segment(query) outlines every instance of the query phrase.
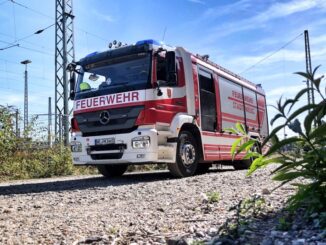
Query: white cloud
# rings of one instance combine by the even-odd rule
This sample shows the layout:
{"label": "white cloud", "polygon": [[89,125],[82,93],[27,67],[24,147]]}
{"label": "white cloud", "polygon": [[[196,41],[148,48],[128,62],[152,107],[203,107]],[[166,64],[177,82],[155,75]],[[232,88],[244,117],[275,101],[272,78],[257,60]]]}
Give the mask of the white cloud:
{"label": "white cloud", "polygon": [[304,83],[299,85],[294,85],[278,87],[267,92],[267,96],[269,97],[273,97],[277,96],[278,99],[281,95],[287,96],[291,96],[294,95],[301,90],[307,86]]}
{"label": "white cloud", "polygon": [[205,5],[206,4],[205,1],[201,0],[188,0],[188,1],[193,3]]}
{"label": "white cloud", "polygon": [[[291,1],[281,3],[277,2],[272,5],[264,11],[250,18],[239,21],[229,22],[223,25],[219,25],[214,31],[216,37],[220,37],[229,35],[238,32],[248,30],[257,29],[263,27],[268,22],[275,19],[282,18],[298,13],[303,12],[308,10],[317,9],[320,11],[326,11],[326,5],[325,1],[321,0],[308,0],[310,1],[302,0],[293,0]],[[213,34],[210,38],[214,38]]]}
{"label": "white cloud", "polygon": [[202,18],[202,19],[207,18],[205,19],[210,18],[212,19],[229,14],[231,14],[241,10],[242,11],[244,11],[250,8],[252,2],[248,0],[242,0],[229,4],[216,7],[213,7],[209,8],[203,13]]}
{"label": "white cloud", "polygon": [[292,1],[280,3],[281,2],[276,2],[276,3],[272,5],[265,11],[253,17],[251,21],[258,23],[261,22],[266,22],[272,19],[279,18],[291,15],[297,13],[301,12],[320,6],[322,6],[322,1],[314,0],[308,0],[310,1],[302,0],[300,1],[296,0],[292,0]]}
{"label": "white cloud", "polygon": [[3,93],[1,97],[2,104],[5,105],[16,105],[20,103],[23,103],[23,99],[24,99],[22,95],[19,95],[12,93],[9,94]]}
{"label": "white cloud", "polygon": [[310,44],[313,45],[323,44],[326,43],[326,34],[318,36],[310,36]]}
{"label": "white cloud", "polygon": [[[304,48],[300,49],[292,50],[287,50],[285,49],[281,51],[276,53],[268,58],[265,58],[272,54],[271,52],[258,55],[250,56],[239,56],[232,59],[228,62],[234,65],[239,67],[243,67],[243,64],[246,64],[247,68],[240,72],[240,74],[245,74],[250,67],[256,64],[260,66],[267,65],[269,65],[273,63],[284,62],[293,62],[300,63],[304,62],[305,58],[305,52]],[[312,51],[311,54],[315,62],[323,60],[326,55],[326,48],[320,48]],[[261,62],[258,64],[256,63]]]}

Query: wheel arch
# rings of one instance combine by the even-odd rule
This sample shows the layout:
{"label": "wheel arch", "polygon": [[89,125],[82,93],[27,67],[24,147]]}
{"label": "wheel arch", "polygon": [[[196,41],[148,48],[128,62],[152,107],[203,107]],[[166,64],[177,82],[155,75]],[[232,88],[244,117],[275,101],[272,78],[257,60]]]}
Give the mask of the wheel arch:
{"label": "wheel arch", "polygon": [[198,146],[200,157],[200,161],[203,161],[203,152],[202,141],[200,132],[199,128],[195,125],[191,123],[185,123],[181,126],[178,137],[182,131],[186,131],[190,132],[199,143]]}

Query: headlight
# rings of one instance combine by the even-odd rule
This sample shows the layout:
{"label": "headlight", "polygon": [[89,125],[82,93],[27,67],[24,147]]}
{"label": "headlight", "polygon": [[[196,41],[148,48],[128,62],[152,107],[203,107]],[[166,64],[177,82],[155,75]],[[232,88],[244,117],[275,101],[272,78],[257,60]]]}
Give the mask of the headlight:
{"label": "headlight", "polygon": [[81,142],[76,141],[72,141],[71,144],[71,151],[74,152],[82,152],[82,146]]}
{"label": "headlight", "polygon": [[136,149],[140,149],[147,148],[150,146],[150,137],[148,136],[138,136],[140,137],[136,137],[131,140],[131,142],[132,148]]}

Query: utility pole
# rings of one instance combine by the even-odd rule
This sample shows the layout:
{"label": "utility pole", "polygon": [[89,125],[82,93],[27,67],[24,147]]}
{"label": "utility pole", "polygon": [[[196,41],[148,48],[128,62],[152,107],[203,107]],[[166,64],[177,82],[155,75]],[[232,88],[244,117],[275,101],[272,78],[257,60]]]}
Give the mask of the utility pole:
{"label": "utility pole", "polygon": [[52,147],[52,139],[51,135],[52,127],[52,109],[51,104],[52,106],[51,97],[49,97],[48,100],[48,146],[51,147]]}
{"label": "utility pole", "polygon": [[[312,73],[311,56],[310,52],[309,35],[308,30],[306,30],[304,31],[305,43],[305,52],[306,68],[306,72],[310,74]],[[307,94],[308,98],[308,104],[315,104],[314,92],[313,87],[312,81],[309,81],[308,78],[306,82],[307,84],[307,88],[309,89]]]}
{"label": "utility pole", "polygon": [[16,128],[15,133],[16,131],[16,136],[18,139],[20,135],[19,130],[18,124],[19,122],[19,113],[18,109],[16,109],[15,116],[15,124]]}
{"label": "utility pole", "polygon": [[29,60],[20,61],[22,62],[20,63],[25,65],[24,80],[25,78],[24,89],[24,131],[25,133],[28,127],[28,76],[27,65],[32,62]]}
{"label": "utility pole", "polygon": [[67,70],[66,72],[67,65],[75,59],[74,44],[74,38],[73,21],[74,17],[73,12],[72,0],[56,0],[56,8],[55,41],[55,133],[56,141],[62,142],[62,139],[67,146],[69,142],[69,117],[70,113],[68,100],[69,98],[69,92],[68,83],[69,85]]}

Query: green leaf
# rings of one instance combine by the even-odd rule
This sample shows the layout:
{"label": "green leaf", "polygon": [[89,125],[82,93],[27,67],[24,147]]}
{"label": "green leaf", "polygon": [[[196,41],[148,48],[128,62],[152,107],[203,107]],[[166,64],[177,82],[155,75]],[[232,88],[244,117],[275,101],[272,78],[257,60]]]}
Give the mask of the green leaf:
{"label": "green leaf", "polygon": [[247,176],[251,175],[253,172],[260,168],[267,166],[268,164],[275,163],[279,163],[283,164],[285,160],[284,159],[283,157],[279,157],[269,158],[268,159],[264,156],[260,156],[254,160],[250,167],[250,168],[247,173]]}
{"label": "green leaf", "polygon": [[313,80],[313,78],[312,74],[307,73],[303,72],[295,72],[294,74],[300,75],[301,76],[307,79],[307,80],[311,80],[309,81]]}
{"label": "green leaf", "polygon": [[257,152],[249,152],[247,153],[246,154],[243,159],[247,159],[254,158],[255,159],[263,155]]}
{"label": "green leaf", "polygon": [[285,171],[289,169],[292,169],[303,164],[304,163],[306,162],[304,161],[300,161],[296,162],[290,161],[286,161],[283,157],[281,158],[285,160],[284,161],[281,166],[278,167],[272,171],[272,174],[282,171]]}
{"label": "green leaf", "polygon": [[298,101],[294,99],[287,99],[283,105],[285,111],[286,106],[289,104],[291,104],[291,106]]}
{"label": "green leaf", "polygon": [[234,159],[234,157],[236,154],[236,149],[240,143],[243,138],[244,137],[241,137],[237,139],[233,142],[231,149],[232,158]]}
{"label": "green leaf", "polygon": [[320,107],[324,105],[320,104],[318,106],[311,111],[310,112],[306,117],[304,121],[304,126],[306,131],[306,135],[310,135],[309,134],[311,130],[311,126],[314,119],[318,120],[317,119],[317,117],[320,112],[320,111],[322,108]]}
{"label": "green leaf", "polygon": [[284,117],[283,114],[279,113],[277,114],[271,119],[270,124],[270,125],[274,125],[272,124],[279,118]]}
{"label": "green leaf", "polygon": [[246,149],[246,151],[248,151],[247,148],[251,149],[250,148],[256,143],[256,141],[251,139],[241,145],[237,150],[236,154],[240,154],[239,153]]}
{"label": "green leaf", "polygon": [[319,66],[315,67],[312,73],[312,77],[314,77],[316,72],[319,68],[320,66],[321,68],[321,65],[317,65]]}
{"label": "green leaf", "polygon": [[305,176],[305,174],[301,171],[297,171],[299,172],[281,172],[277,174],[272,178],[273,180],[282,181],[290,181],[296,178]]}
{"label": "green leaf", "polygon": [[265,161],[263,160],[265,160],[263,156],[259,156],[261,157],[256,158],[252,163],[246,175],[248,176],[252,174],[255,171],[263,166],[264,166]]}
{"label": "green leaf", "polygon": [[271,133],[265,138],[262,144],[262,146],[266,145],[267,142],[276,135],[276,133],[282,129],[284,129],[282,128],[286,125],[285,124],[281,124],[283,125],[280,125],[273,129]]}
{"label": "green leaf", "polygon": [[283,139],[283,140],[278,142],[278,143],[272,145],[268,152],[264,155],[266,156],[270,155],[275,152],[281,149],[281,147],[286,146],[284,145],[289,145],[289,144],[301,141],[302,141],[304,140],[298,137],[291,137],[289,138]]}
{"label": "green leaf", "polygon": [[308,105],[310,104],[306,105],[298,109],[291,114],[288,118],[286,122],[287,123],[288,123],[298,116],[299,115],[304,112],[311,109],[313,109],[318,105],[312,104]]}
{"label": "green leaf", "polygon": [[233,128],[228,128],[223,130],[226,132],[229,132],[234,134],[238,134],[238,132]]}
{"label": "green leaf", "polygon": [[326,123],[323,124],[319,126],[312,132],[311,133],[309,136],[311,139],[318,137],[322,137],[326,135]]}
{"label": "green leaf", "polygon": [[238,122],[237,121],[236,125],[235,125],[239,132],[244,135],[246,134],[246,129],[245,131],[244,125]]}
{"label": "green leaf", "polygon": [[[303,89],[297,93],[294,99],[292,99],[296,102],[300,100],[298,99],[302,98],[300,97],[309,91],[310,90],[312,89],[310,88],[305,88]],[[295,103],[293,103],[288,110],[288,112],[291,110]]]}
{"label": "green leaf", "polygon": [[312,81],[318,91],[320,91],[320,87],[319,89],[321,81],[323,77],[324,76],[321,77],[316,79]]}

